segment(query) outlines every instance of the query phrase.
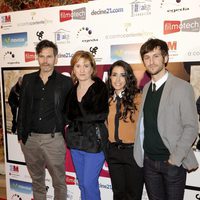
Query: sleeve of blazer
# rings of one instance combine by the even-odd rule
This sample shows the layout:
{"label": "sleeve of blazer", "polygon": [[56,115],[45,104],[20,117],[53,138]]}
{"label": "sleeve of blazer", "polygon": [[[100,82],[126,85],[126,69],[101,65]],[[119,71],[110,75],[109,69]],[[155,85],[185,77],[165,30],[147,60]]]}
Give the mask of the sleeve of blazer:
{"label": "sleeve of blazer", "polygon": [[175,92],[177,92],[178,96],[176,95],[177,98],[179,102],[179,109],[178,107],[179,112],[180,120],[177,124],[177,126],[182,132],[177,142],[176,147],[170,156],[170,159],[174,165],[180,166],[185,158],[189,155],[188,154],[191,150],[191,148],[198,134],[198,121],[196,108],[194,94],[193,89],[191,85],[187,83],[185,85],[183,82],[181,87],[179,83],[179,86]]}
{"label": "sleeve of blazer", "polygon": [[200,116],[200,95],[196,102],[197,110],[197,111]]}

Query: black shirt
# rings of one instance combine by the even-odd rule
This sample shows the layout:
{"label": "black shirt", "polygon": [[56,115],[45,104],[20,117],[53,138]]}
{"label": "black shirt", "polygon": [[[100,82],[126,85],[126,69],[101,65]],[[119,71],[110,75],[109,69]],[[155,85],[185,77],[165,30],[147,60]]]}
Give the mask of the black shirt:
{"label": "black shirt", "polygon": [[54,104],[55,77],[56,75],[54,71],[51,76],[49,76],[48,80],[45,85],[39,75],[36,79],[33,89],[33,104],[31,124],[31,128],[32,132],[41,133],[49,133],[61,131],[62,129],[57,123],[56,125],[55,114],[55,102]]}

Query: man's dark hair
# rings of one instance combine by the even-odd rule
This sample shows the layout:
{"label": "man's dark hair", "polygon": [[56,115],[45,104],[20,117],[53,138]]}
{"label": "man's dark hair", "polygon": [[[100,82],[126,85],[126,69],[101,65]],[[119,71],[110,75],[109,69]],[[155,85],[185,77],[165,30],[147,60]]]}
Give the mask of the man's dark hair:
{"label": "man's dark hair", "polygon": [[[144,55],[149,52],[155,50],[153,49],[158,48],[162,51],[161,52],[163,59],[164,57],[169,55],[168,52],[169,49],[167,43],[164,41],[163,40],[150,38],[151,39],[149,39],[142,45],[140,49],[140,54],[143,62]],[[168,63],[165,63],[165,67],[167,64]]]}
{"label": "man's dark hair", "polygon": [[36,51],[37,55],[43,50],[41,49],[48,48],[53,48],[54,55],[55,57],[58,53],[58,50],[57,45],[52,42],[52,41],[47,40],[43,40],[39,42],[36,47]]}

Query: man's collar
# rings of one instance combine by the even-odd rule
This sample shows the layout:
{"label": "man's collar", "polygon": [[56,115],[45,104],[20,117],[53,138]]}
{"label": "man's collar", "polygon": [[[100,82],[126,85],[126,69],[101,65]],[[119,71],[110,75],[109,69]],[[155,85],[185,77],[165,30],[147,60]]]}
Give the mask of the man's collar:
{"label": "man's collar", "polygon": [[155,82],[153,81],[152,79],[152,84],[156,83],[154,84],[156,84],[156,90],[158,90],[161,86],[161,84],[162,86],[164,82],[165,83],[169,75],[168,71],[166,71],[166,72],[162,78]]}

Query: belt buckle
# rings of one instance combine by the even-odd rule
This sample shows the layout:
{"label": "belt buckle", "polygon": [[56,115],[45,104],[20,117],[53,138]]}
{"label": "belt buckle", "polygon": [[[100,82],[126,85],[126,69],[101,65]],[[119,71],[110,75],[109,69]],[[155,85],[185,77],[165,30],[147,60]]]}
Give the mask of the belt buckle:
{"label": "belt buckle", "polygon": [[124,149],[124,146],[122,144],[118,144],[117,147],[119,149]]}

